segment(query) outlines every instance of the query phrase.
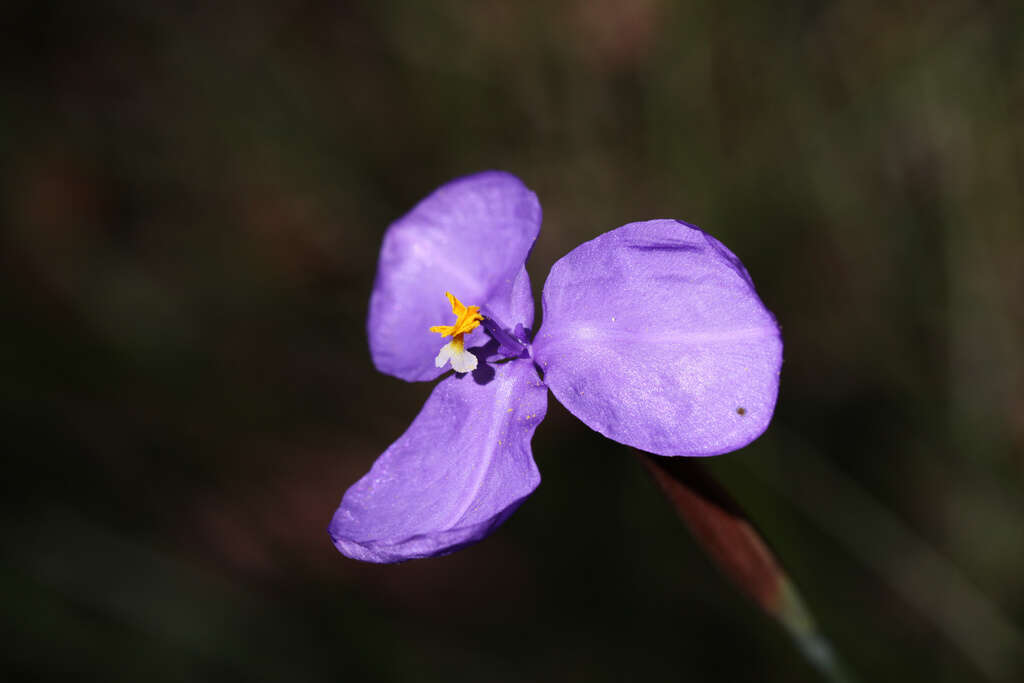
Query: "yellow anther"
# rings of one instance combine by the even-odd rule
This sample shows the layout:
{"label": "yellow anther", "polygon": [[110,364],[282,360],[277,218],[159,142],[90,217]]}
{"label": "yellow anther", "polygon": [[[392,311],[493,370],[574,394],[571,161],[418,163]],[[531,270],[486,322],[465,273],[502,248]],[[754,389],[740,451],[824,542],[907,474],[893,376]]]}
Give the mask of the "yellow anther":
{"label": "yellow anther", "polygon": [[455,324],[450,326],[443,325],[430,327],[431,332],[440,333],[442,337],[462,335],[472,331],[478,327],[483,319],[479,306],[464,306],[451,292],[445,292],[446,296],[451,304],[453,312],[457,317]]}
{"label": "yellow anther", "polygon": [[458,372],[465,373],[476,369],[478,361],[475,355],[465,349],[463,336],[478,327],[483,319],[479,306],[465,306],[450,292],[445,293],[457,318],[455,324],[450,326],[445,325],[429,327],[431,332],[439,333],[444,337],[453,336],[452,341],[442,347],[435,361],[436,367],[441,367],[450,362],[453,368]]}

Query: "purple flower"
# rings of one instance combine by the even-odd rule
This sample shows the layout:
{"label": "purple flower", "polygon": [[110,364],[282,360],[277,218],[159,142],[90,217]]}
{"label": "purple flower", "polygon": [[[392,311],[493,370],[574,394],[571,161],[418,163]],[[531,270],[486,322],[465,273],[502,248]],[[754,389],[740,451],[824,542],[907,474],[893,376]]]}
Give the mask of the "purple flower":
{"label": "purple flower", "polygon": [[369,345],[377,369],[408,381],[434,380],[451,366],[457,371],[440,381],[409,428],[346,493],[330,525],[329,533],[341,553],[358,560],[385,563],[444,554],[482,539],[510,516],[541,481],[529,447],[532,435],[545,414],[548,388],[576,418],[613,440],[657,455],[709,456],[736,450],[759,436],[770,422],[777,394],[783,342],[773,316],[763,305],[744,266],[724,245],[697,228],[672,219],[630,223],[579,246],[554,265],[543,288],[543,325],[531,341],[533,301],[525,263],[541,226],[541,211],[537,198],[518,178],[504,172],[484,172],[444,184],[388,229],[383,242],[368,318]]}

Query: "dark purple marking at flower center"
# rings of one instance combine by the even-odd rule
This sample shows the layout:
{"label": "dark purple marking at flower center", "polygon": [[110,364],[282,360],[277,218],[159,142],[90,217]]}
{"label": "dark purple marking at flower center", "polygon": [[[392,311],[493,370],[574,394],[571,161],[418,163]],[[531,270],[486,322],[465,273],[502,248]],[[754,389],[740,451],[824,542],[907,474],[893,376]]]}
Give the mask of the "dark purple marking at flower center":
{"label": "dark purple marking at flower center", "polygon": [[526,358],[530,357],[528,342],[528,332],[521,323],[516,325],[514,332],[508,329],[492,316],[485,316],[481,324],[494,341],[498,343],[497,353],[507,358]]}

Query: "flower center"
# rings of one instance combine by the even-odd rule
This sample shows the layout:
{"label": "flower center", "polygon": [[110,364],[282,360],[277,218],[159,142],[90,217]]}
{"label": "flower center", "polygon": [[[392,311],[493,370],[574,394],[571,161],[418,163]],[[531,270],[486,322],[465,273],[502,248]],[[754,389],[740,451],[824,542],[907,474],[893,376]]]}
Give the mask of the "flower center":
{"label": "flower center", "polygon": [[485,318],[479,312],[480,306],[465,306],[450,292],[445,293],[457,318],[454,325],[447,325],[433,326],[429,328],[431,332],[438,333],[443,337],[451,336],[452,340],[442,347],[435,361],[436,367],[442,367],[450,361],[452,367],[456,372],[465,373],[476,369],[479,360],[474,354],[466,350],[464,344],[464,335],[475,330]]}

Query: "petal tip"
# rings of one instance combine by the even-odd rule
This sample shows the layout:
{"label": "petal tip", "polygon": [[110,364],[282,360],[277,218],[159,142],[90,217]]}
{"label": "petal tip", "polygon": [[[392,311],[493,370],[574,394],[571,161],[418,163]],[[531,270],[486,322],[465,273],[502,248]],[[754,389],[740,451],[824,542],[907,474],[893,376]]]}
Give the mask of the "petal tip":
{"label": "petal tip", "polygon": [[[437,532],[416,534],[408,537],[392,539],[356,540],[348,536],[337,527],[334,520],[328,528],[328,534],[337,550],[351,559],[378,564],[391,564],[447,555],[482,541],[505,522],[522,504],[539,484],[539,475],[532,491],[515,500],[489,518],[478,522]],[[334,519],[342,512],[340,507]]]}

